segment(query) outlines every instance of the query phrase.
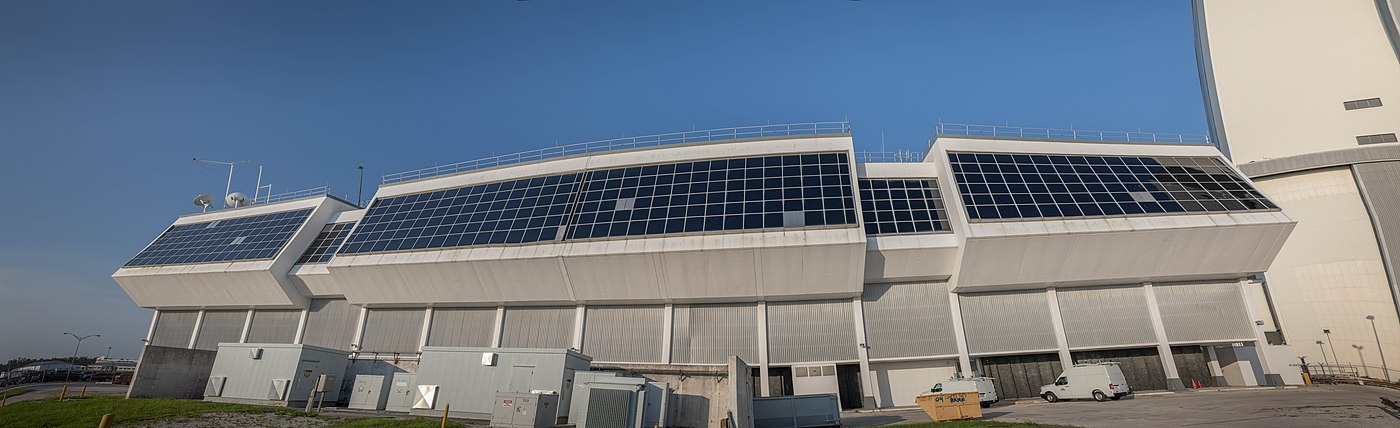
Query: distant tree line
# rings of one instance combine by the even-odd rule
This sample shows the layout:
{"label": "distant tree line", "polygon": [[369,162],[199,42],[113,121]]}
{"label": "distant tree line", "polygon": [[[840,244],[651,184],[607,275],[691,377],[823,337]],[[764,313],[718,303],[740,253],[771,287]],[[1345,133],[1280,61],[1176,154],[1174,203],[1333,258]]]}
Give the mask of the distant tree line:
{"label": "distant tree line", "polygon": [[12,359],[0,366],[0,371],[7,371],[25,366],[37,362],[54,360],[68,363],[73,362],[77,365],[89,365],[95,363],[95,357],[79,357],[72,361],[72,356],[65,356],[61,357],[39,358],[38,359],[21,357]]}

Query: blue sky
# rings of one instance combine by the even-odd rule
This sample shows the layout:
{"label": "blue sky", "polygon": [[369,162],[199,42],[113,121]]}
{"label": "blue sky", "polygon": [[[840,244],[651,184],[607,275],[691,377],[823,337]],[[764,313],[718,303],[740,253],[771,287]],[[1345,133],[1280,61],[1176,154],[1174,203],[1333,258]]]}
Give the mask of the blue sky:
{"label": "blue sky", "polygon": [[[849,119],[859,147],[920,150],[938,122],[1204,133],[1206,128],[1195,64],[1189,1],[656,1],[604,2],[564,1],[150,1],[94,2],[0,1],[0,175],[6,198],[0,217],[0,358],[71,354],[73,342],[63,331],[104,336],[84,342],[83,354],[136,355],[151,313],[134,305],[108,276],[191,206],[195,194],[222,192],[225,170],[191,163],[191,156],[265,165],[264,180],[280,191],[327,185],[354,197],[357,165],[364,164],[368,196],[381,174],[559,144],[631,135],[757,124]],[[252,194],[257,169],[241,168],[233,188]]]}

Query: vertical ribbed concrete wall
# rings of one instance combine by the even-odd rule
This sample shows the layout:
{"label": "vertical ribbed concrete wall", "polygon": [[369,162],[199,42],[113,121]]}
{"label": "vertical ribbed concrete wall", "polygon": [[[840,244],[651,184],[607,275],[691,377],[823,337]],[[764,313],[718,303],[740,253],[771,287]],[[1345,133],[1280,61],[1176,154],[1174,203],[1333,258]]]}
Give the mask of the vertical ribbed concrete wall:
{"label": "vertical ribbed concrete wall", "polygon": [[155,330],[150,345],[166,347],[187,348],[193,333],[196,321],[198,317],[198,311],[161,311],[157,317]]}
{"label": "vertical ribbed concrete wall", "polygon": [[212,350],[217,350],[219,343],[238,343],[248,314],[246,310],[238,311],[206,311],[204,318],[200,325],[200,331],[195,345],[195,349]]}
{"label": "vertical ribbed concrete wall", "polygon": [[360,308],[349,305],[344,299],[314,299],[311,303],[302,343],[304,344],[334,349],[349,350],[356,330]]}
{"label": "vertical ribbed concrete wall", "polygon": [[959,296],[968,349],[970,353],[1007,353],[1057,349],[1054,328],[1045,291],[1038,290],[1026,292],[1005,292],[970,294],[963,294]]}
{"label": "vertical ribbed concrete wall", "polygon": [[300,318],[301,310],[255,310],[248,334],[247,343],[293,343]]}
{"label": "vertical ribbed concrete wall", "polygon": [[1146,316],[1149,311],[1145,293],[1141,286],[1124,286],[1120,287],[1074,288],[1058,289],[1056,293],[1068,344],[1072,348],[1101,347],[1156,343],[1156,339],[1150,317]]}
{"label": "vertical ribbed concrete wall", "polygon": [[497,308],[434,308],[427,346],[474,347],[484,347],[491,346]]}
{"label": "vertical ribbed concrete wall", "polygon": [[1248,318],[1237,283],[1227,283],[1215,283],[1160,285],[1154,287],[1164,326],[1168,339],[1172,342],[1235,340],[1253,341],[1252,323]]}
{"label": "vertical ribbed concrete wall", "polygon": [[418,352],[425,313],[425,309],[371,309],[367,312],[360,352],[379,353],[401,353],[414,354]]}
{"label": "vertical ribbed concrete wall", "polygon": [[863,294],[864,318],[870,358],[886,358],[952,355],[958,353],[946,283],[909,283],[897,284],[867,285]]}
{"label": "vertical ribbed concrete wall", "polygon": [[506,309],[502,338],[502,347],[515,348],[570,348],[577,308],[571,307],[511,307]]}
{"label": "vertical ribbed concrete wall", "polygon": [[767,303],[767,316],[769,359],[771,363],[822,362],[856,360],[858,356],[854,322],[853,303],[849,300],[834,300],[836,301]]}
{"label": "vertical ribbed concrete wall", "polygon": [[710,364],[726,364],[729,355],[736,355],[747,361],[758,361],[759,345],[757,327],[758,307],[753,304],[731,305],[687,305],[675,306],[672,351],[672,363]]}
{"label": "vertical ribbed concrete wall", "polygon": [[597,361],[610,362],[652,363],[661,362],[664,336],[664,306],[605,306],[595,307],[589,306],[586,312],[583,352]]}

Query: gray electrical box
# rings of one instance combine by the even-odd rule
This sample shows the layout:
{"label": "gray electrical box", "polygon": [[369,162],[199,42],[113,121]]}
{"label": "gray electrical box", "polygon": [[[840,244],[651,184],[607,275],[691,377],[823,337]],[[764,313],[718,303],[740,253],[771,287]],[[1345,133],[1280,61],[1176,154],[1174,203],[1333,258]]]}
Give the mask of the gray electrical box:
{"label": "gray electrical box", "polygon": [[393,412],[409,412],[412,408],[416,391],[417,377],[414,373],[398,372],[393,374],[392,380],[389,387],[388,397],[385,406],[385,410]]}
{"label": "gray electrical box", "polygon": [[666,426],[667,404],[670,398],[669,384],[662,382],[652,382],[643,377],[623,376],[616,372],[590,372],[578,372],[575,376],[573,403],[569,410],[569,422],[580,428],[617,427],[637,428],[641,427]]}
{"label": "gray electrical box", "polygon": [[381,375],[357,375],[349,402],[347,407],[352,409],[373,410],[386,410],[390,389],[390,377]]}
{"label": "gray electrical box", "polygon": [[539,428],[552,427],[556,425],[558,408],[559,395],[555,394],[516,393],[498,392],[492,414],[491,427],[516,428]]}

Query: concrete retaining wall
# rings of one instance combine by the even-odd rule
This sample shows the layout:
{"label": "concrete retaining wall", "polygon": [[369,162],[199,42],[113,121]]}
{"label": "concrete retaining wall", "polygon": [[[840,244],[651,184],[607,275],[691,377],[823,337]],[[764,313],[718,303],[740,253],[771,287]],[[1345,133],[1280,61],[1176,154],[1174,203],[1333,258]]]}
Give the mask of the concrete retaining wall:
{"label": "concrete retaining wall", "polygon": [[164,398],[201,399],[214,363],[216,351],[146,345],[143,348],[127,394],[127,398]]}

